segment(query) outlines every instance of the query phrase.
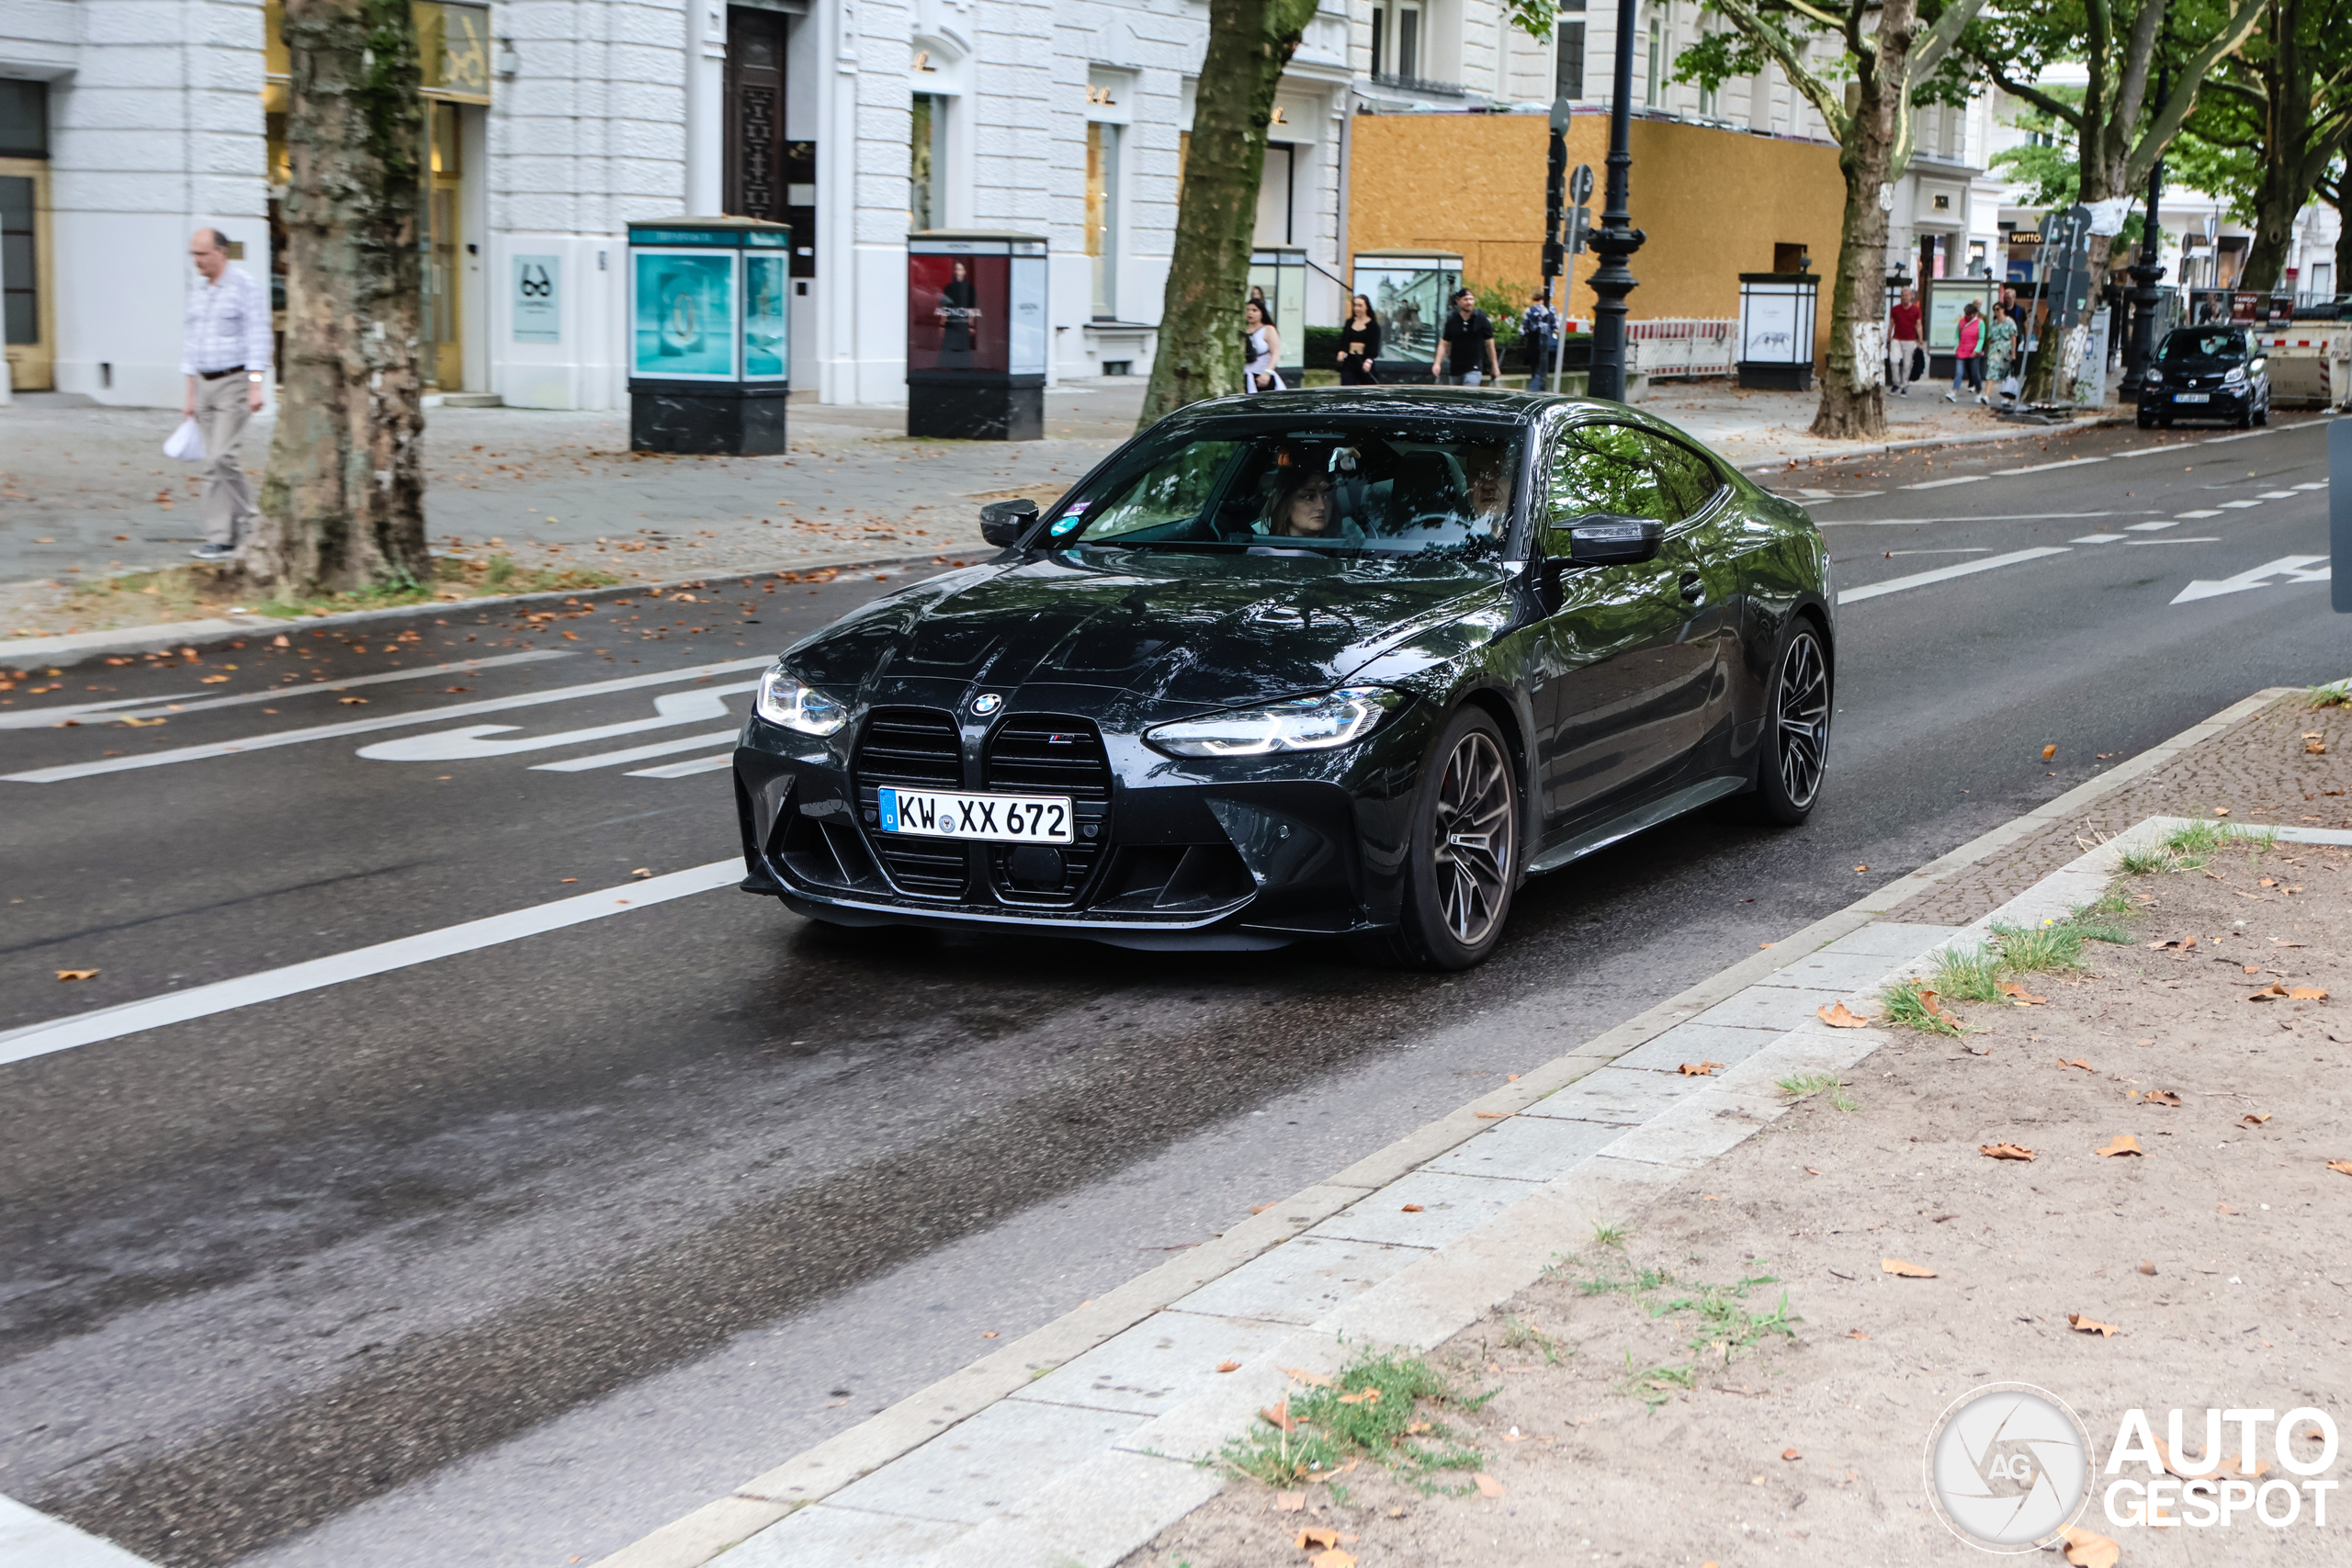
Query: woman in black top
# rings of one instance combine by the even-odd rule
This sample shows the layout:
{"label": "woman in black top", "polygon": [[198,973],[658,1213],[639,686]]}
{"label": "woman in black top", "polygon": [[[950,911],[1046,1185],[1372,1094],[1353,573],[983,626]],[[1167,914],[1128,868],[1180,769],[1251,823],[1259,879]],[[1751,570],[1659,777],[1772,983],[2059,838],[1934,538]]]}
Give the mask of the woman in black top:
{"label": "woman in black top", "polygon": [[1342,329],[1338,360],[1341,385],[1377,385],[1374,364],[1381,353],[1382,335],[1380,322],[1366,296],[1354,295],[1351,317]]}
{"label": "woman in black top", "polygon": [[978,327],[981,315],[976,284],[971,280],[967,263],[960,258],[954,261],[952,280],[942,287],[933,313],[943,325],[937,362],[942,368],[970,368],[978,346]]}

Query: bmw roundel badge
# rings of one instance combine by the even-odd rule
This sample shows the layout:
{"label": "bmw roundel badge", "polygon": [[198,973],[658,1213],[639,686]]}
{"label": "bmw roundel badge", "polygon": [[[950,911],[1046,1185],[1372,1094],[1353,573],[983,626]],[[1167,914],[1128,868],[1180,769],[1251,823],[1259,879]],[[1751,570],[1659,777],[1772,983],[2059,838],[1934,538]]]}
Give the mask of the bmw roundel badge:
{"label": "bmw roundel badge", "polygon": [[970,709],[976,716],[985,716],[992,714],[1001,707],[1003,699],[999,694],[984,693],[975,697]]}

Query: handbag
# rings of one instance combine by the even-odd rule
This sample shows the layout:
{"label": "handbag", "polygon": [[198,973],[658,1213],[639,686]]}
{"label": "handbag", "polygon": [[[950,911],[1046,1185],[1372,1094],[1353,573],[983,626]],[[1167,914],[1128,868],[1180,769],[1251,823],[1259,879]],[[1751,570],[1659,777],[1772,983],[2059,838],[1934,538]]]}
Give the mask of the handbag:
{"label": "handbag", "polygon": [[2012,375],[2004,378],[1999,384],[1998,390],[2005,397],[2015,398],[2021,393],[2021,378],[2018,376]]}
{"label": "handbag", "polygon": [[1915,347],[1909,379],[1917,380],[1924,379],[1927,374],[1928,356],[1923,347]]}
{"label": "handbag", "polygon": [[207,457],[201,429],[194,417],[187,417],[162,446],[164,455],[178,461],[202,462]]}

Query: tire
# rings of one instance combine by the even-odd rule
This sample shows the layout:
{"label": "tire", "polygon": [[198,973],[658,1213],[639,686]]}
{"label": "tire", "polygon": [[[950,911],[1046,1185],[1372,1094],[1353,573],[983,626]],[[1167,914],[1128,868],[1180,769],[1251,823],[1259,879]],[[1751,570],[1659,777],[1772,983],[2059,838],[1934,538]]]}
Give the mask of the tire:
{"label": "tire", "polygon": [[1413,810],[1399,928],[1377,944],[1372,956],[1389,966],[1456,971],[1475,966],[1489,954],[1505,927],[1520,871],[1521,791],[1510,748],[1494,720],[1477,708],[1465,706],[1452,716],[1423,767]]}
{"label": "tire", "polygon": [[2144,430],[2154,428],[2157,423],[2155,414],[2143,409],[2137,415],[2138,429]]}
{"label": "tire", "polygon": [[2247,403],[2234,417],[2233,423],[2235,427],[2242,430],[2253,428],[2256,423],[2253,402],[2250,397]]}
{"label": "tire", "polygon": [[1770,684],[1766,695],[1764,732],[1758,745],[1757,784],[1753,791],[1735,798],[1749,820],[1782,827],[1799,826],[1807,820],[1824,786],[1832,707],[1827,650],[1815,624],[1801,616],[1795,619],[1775,659]]}
{"label": "tire", "polygon": [[2267,426],[2270,421],[2271,409],[2268,400],[2266,399],[2255,414],[2253,423],[2258,426]]}

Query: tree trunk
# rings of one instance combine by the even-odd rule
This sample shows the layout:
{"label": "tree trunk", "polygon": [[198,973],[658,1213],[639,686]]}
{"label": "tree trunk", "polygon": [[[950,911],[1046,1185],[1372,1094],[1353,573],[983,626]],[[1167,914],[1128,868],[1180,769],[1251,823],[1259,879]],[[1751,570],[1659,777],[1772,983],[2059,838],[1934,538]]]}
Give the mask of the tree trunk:
{"label": "tree trunk", "polygon": [[1845,185],[1840,257],[1834,287],[1827,365],[1810,434],[1830,438],[1873,439],[1885,434],[1885,256],[1889,215],[1880,197],[1891,179],[1905,112],[1905,80],[1915,37],[1917,0],[1889,0],[1881,13],[1875,58],[1865,62],[1857,74],[1852,122],[1841,142],[1839,161]]}
{"label": "tree trunk", "polygon": [[1239,390],[1243,360],[1240,324],[1267,135],[1277,84],[1316,8],[1317,0],[1210,0],[1208,45],[1197,85],[1195,112],[1182,174],[1178,218],[1153,365],[1138,429],[1191,402]]}
{"label": "tree trunk", "polygon": [[283,206],[288,264],[281,407],[261,499],[263,519],[241,562],[248,574],[283,597],[431,581],[422,506],[419,208],[423,122],[417,49],[409,0],[286,0],[283,28],[293,68],[287,139],[292,171]]}

